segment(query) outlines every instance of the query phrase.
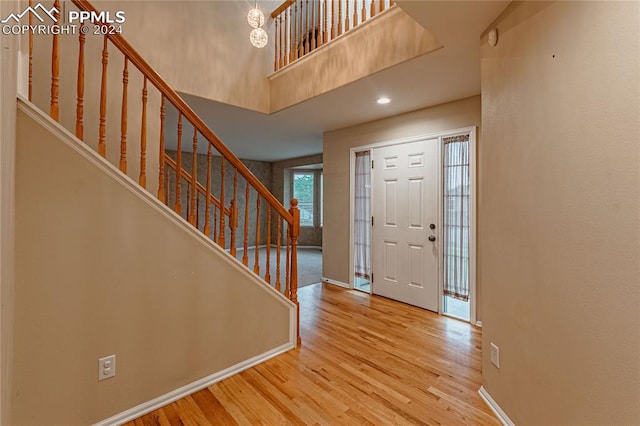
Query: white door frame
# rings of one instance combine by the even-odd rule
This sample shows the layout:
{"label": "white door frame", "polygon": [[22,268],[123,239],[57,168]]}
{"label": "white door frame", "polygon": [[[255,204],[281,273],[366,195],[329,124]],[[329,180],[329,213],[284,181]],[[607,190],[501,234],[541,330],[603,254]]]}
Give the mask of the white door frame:
{"label": "white door frame", "polygon": [[[477,191],[476,126],[471,126],[434,133],[425,134],[364,145],[350,148],[349,199],[349,288],[354,289],[354,205],[355,183],[355,161],[356,153],[382,147],[438,138],[439,142],[439,159],[438,196],[439,200],[438,211],[438,240],[442,242],[443,232],[441,224],[443,219],[442,215],[443,205],[442,188],[443,171],[442,166],[443,138],[464,134],[469,134],[470,220],[470,235],[469,240],[470,262],[469,268],[470,300],[470,323],[477,326],[476,311],[477,298],[476,283],[476,228]],[[443,245],[440,243],[440,260],[438,270],[438,313],[443,314],[443,268],[442,264],[443,258]],[[372,179],[375,172],[375,167],[372,171]],[[371,201],[373,204],[373,193]],[[376,284],[372,283],[371,287]]]}

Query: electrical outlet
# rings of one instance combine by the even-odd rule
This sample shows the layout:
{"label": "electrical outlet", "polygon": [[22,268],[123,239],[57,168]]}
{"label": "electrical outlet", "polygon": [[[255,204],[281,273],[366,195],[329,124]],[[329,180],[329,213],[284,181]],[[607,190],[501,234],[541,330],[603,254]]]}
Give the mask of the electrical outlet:
{"label": "electrical outlet", "polygon": [[490,344],[491,354],[491,363],[497,368],[499,368],[499,347],[493,343]]}
{"label": "electrical outlet", "polygon": [[115,376],[116,372],[116,355],[109,355],[111,356],[104,357],[99,359],[99,372],[98,379],[99,381],[107,379]]}

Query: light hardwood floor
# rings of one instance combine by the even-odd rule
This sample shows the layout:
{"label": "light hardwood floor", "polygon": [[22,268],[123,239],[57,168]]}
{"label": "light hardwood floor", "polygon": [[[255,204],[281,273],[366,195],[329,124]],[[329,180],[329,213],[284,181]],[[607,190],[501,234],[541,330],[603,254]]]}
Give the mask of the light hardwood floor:
{"label": "light hardwood floor", "polygon": [[434,425],[496,425],[500,424],[477,394],[481,381],[481,331],[465,323],[383,298],[355,291],[344,290],[327,284],[317,284],[300,289],[302,347],[275,358],[144,416],[127,425],[225,425],[229,424],[252,425],[308,424],[389,425],[421,424]]}

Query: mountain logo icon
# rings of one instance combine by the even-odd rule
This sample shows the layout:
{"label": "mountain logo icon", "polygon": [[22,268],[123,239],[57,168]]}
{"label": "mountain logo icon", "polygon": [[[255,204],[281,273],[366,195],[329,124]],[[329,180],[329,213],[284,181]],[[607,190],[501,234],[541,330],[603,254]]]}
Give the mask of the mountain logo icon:
{"label": "mountain logo icon", "polygon": [[1,24],[6,24],[13,19],[17,24],[26,15],[30,13],[43,24],[46,20],[37,12],[39,11],[46,16],[48,16],[54,23],[58,22],[54,15],[60,12],[57,8],[53,7],[50,9],[45,8],[40,2],[34,7],[28,6],[25,10],[18,14],[11,14],[6,18],[0,21]]}

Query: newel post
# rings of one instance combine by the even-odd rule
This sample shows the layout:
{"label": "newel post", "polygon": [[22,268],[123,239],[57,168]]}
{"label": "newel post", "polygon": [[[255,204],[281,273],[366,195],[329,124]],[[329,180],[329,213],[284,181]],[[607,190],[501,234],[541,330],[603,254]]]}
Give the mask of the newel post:
{"label": "newel post", "polygon": [[297,252],[298,238],[300,230],[300,212],[298,208],[298,200],[294,198],[290,200],[291,206],[289,211],[293,219],[290,236],[291,240],[291,293],[290,300],[295,303],[297,311],[297,344],[301,345],[300,330],[300,308],[297,296],[298,284],[298,273],[297,269],[298,265],[297,258]]}

